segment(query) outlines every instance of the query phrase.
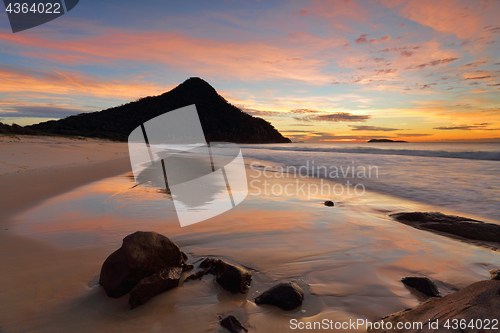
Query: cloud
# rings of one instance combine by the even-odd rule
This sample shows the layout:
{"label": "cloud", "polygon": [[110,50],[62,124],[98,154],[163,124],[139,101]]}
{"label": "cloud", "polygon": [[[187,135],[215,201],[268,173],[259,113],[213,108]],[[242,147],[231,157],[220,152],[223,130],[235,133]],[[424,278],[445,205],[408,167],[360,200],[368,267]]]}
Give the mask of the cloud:
{"label": "cloud", "polygon": [[177,70],[185,70],[200,76],[213,76],[245,80],[284,79],[306,82],[312,84],[326,84],[332,82],[334,75],[324,73],[323,69],[328,63],[327,59],[318,57],[318,53],[338,48],[339,53],[346,40],[345,38],[322,38],[305,33],[300,33],[271,42],[266,40],[254,41],[228,41],[213,39],[188,37],[181,33],[147,32],[133,33],[124,30],[104,31],[102,35],[95,37],[89,37],[62,41],[28,33],[20,36],[0,32],[0,40],[7,44],[13,44],[20,48],[26,48],[24,55],[47,59],[58,63],[62,62],[84,64],[99,63],[117,63],[121,61],[135,61],[150,64],[165,64]]}
{"label": "cloud", "polygon": [[297,114],[310,114],[319,113],[323,113],[326,111],[322,111],[311,109],[294,109],[289,111],[292,113]]}
{"label": "cloud", "polygon": [[436,127],[433,129],[444,130],[483,130],[490,125],[492,125],[489,123],[478,123],[480,124],[476,124],[466,125],[468,124],[450,126]]}
{"label": "cloud", "polygon": [[242,111],[254,116],[265,117],[284,117],[288,115],[286,111],[279,111],[259,110],[240,106],[239,107]]}
{"label": "cloud", "polygon": [[53,106],[11,106],[7,108],[0,109],[0,116],[7,117],[22,117],[45,118],[62,118],[73,115],[85,112],[83,110]]}
{"label": "cloud", "polygon": [[400,137],[418,137],[431,136],[434,134],[411,134],[397,133],[396,135]]}
{"label": "cloud", "polygon": [[362,5],[357,1],[351,0],[314,0],[309,8],[307,8],[308,14],[331,20],[335,24],[340,20],[353,19],[362,22],[366,21],[370,14],[366,7]]}
{"label": "cloud", "polygon": [[500,8],[500,2],[496,1],[454,0],[410,0],[406,1],[396,0],[381,0],[381,3],[394,10],[401,16],[416,22],[422,25],[430,27],[437,31],[449,34],[453,34],[462,39],[470,38],[475,35],[479,35],[485,31],[490,34],[495,32],[495,28],[489,32],[483,28],[489,24],[491,27],[498,22],[498,15]]}
{"label": "cloud", "polygon": [[352,128],[350,129],[353,131],[384,131],[386,132],[399,130],[401,129],[389,128],[385,127],[369,126],[350,125],[347,125]]}
{"label": "cloud", "polygon": [[469,77],[465,79],[467,80],[478,80],[487,79],[493,77],[490,75],[485,75],[487,76],[483,76]]}
{"label": "cloud", "polygon": [[378,39],[374,38],[368,39],[367,37],[370,35],[366,34],[361,34],[360,37],[355,40],[355,43],[358,44],[377,44],[382,42],[391,40],[391,36],[387,35],[385,35]]}
{"label": "cloud", "polygon": [[303,117],[293,117],[297,120],[308,121],[321,121],[342,122],[363,122],[372,117],[368,115],[355,115],[351,113],[345,112],[336,112],[334,113]]}
{"label": "cloud", "polygon": [[434,66],[441,65],[445,65],[455,61],[459,60],[459,58],[448,58],[444,59],[441,59],[435,60],[410,67],[406,68],[409,69],[422,69],[428,66]]}
{"label": "cloud", "polygon": [[134,77],[125,78],[121,80],[117,79],[109,79],[84,75],[76,72],[43,71],[0,65],[0,91],[5,94],[21,93],[24,96],[31,93],[39,93],[51,95],[65,95],[70,97],[77,96],[92,96],[96,97],[129,100],[161,93],[167,91],[170,87],[160,87],[153,83],[144,81]]}
{"label": "cloud", "polygon": [[322,137],[317,141],[327,142],[348,141],[367,141],[373,139],[383,139],[388,137],[386,136],[363,136],[343,135],[332,135],[328,136]]}

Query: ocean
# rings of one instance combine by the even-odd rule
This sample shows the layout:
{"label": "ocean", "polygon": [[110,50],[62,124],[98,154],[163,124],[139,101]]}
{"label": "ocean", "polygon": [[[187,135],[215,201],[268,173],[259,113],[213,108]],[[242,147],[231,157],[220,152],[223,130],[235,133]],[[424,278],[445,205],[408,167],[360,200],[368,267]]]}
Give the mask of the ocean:
{"label": "ocean", "polygon": [[[294,143],[286,144],[242,145],[244,157],[267,161],[284,167],[294,167],[303,174],[307,171],[308,175],[321,178],[328,178],[341,183],[349,181],[354,184],[361,184],[368,190],[445,208],[460,213],[464,213],[498,221],[500,220],[500,143]],[[363,178],[363,167],[367,172]],[[372,172],[368,174],[370,167]]]}

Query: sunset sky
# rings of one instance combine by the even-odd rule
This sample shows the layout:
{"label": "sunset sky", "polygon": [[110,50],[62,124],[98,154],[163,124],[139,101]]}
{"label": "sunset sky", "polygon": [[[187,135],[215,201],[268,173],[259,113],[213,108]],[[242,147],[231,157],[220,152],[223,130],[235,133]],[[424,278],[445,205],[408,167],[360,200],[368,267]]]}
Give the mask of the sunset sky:
{"label": "sunset sky", "polygon": [[0,122],[25,125],[85,112],[96,111],[167,91],[193,75],[205,79],[226,99],[250,114],[265,118],[287,137],[304,141],[365,141],[372,138],[390,138],[411,141],[469,140],[500,141],[500,0],[384,0],[238,1],[234,0],[170,1],[82,0],[70,13],[44,25],[13,34],[3,7],[0,16]]}

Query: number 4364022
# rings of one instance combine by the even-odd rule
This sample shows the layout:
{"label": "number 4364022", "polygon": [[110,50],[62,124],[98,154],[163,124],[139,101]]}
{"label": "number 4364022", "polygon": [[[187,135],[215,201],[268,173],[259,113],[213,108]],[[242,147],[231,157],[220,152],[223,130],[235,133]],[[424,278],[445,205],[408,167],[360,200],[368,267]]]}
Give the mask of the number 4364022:
{"label": "number 4364022", "polygon": [[11,13],[17,14],[21,13],[25,14],[29,13],[48,14],[61,14],[61,3],[39,3],[33,3],[31,6],[27,3],[9,3],[6,8],[6,12]]}

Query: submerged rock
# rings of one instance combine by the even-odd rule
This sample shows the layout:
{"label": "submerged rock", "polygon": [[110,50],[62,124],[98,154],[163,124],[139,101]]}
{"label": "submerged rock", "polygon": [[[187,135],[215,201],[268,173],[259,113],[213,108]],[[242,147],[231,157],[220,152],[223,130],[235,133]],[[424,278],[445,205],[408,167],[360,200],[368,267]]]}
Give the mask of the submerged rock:
{"label": "submerged rock", "polygon": [[145,303],[155,296],[178,286],[182,272],[182,268],[177,267],[160,270],[156,273],[141,280],[138,285],[133,288],[130,295],[129,303],[132,309],[133,309]]}
{"label": "submerged rock", "polygon": [[465,238],[465,239],[482,241],[500,243],[500,225],[480,221],[452,215],[447,215],[437,212],[402,212],[388,215],[397,221],[411,226],[417,228],[432,231],[436,231]]}
{"label": "submerged rock", "polygon": [[140,232],[138,231],[124,238],[122,246],[107,258],[102,267],[99,282],[103,287],[109,297],[120,297],[131,291],[141,280],[163,269],[173,267],[181,267],[184,263],[184,259],[178,246],[166,237],[155,232]]}
{"label": "submerged rock", "polygon": [[439,291],[437,287],[429,278],[425,277],[404,277],[401,281],[406,285],[422,293],[427,296],[432,297],[441,297]]}
{"label": "submerged rock", "polygon": [[282,282],[272,287],[256,298],[255,301],[256,304],[265,304],[277,306],[286,311],[289,311],[301,306],[304,299],[304,293],[302,289],[296,284],[292,282]]}
{"label": "submerged rock", "polygon": [[326,206],[331,206],[329,207],[334,206],[334,203],[331,201],[325,201],[324,204]]}
{"label": "submerged rock", "polygon": [[240,323],[238,319],[231,315],[225,318],[220,321],[220,325],[228,330],[229,332],[234,333],[240,333],[241,331],[248,332],[248,329],[247,329]]}
{"label": "submerged rock", "polygon": [[[384,325],[379,325],[380,329],[376,329],[372,328],[368,329],[368,333],[390,333],[419,332],[423,333],[430,332],[448,332],[452,333],[467,332],[476,332],[478,327],[471,329],[467,326],[465,330],[460,330],[460,326],[453,328],[453,319],[463,320],[468,326],[472,319],[475,326],[479,321],[484,325],[488,319],[490,329],[493,325],[491,320],[498,318],[498,313],[500,313],[500,281],[494,280],[488,280],[475,283],[461,290],[441,298],[431,298],[425,302],[413,308],[402,311],[383,318],[379,323],[384,322]],[[423,323],[422,329],[397,329],[397,322],[404,323]],[[429,327],[428,321],[439,322],[439,329]],[[450,328],[443,327],[449,319]],[[392,329],[388,329],[388,323],[392,323]]]}
{"label": "submerged rock", "polygon": [[490,270],[489,272],[492,280],[500,280],[500,269],[492,269],[494,270]]}

